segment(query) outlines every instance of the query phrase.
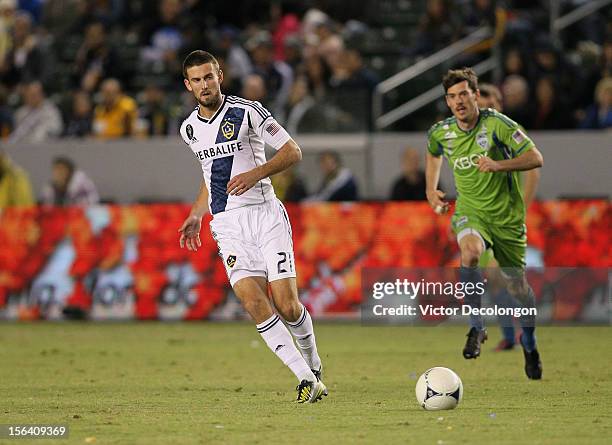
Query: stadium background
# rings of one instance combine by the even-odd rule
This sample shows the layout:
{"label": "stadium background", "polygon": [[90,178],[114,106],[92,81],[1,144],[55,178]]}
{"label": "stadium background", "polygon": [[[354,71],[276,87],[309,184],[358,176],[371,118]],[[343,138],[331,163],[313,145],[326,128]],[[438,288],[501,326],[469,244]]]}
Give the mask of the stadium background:
{"label": "stadium background", "polygon": [[[177,136],[177,127],[194,105],[192,96],[181,87],[180,60],[192,49],[205,48],[218,55],[225,73],[224,92],[260,100],[290,130],[304,151],[304,160],[297,173],[312,192],[322,180],[317,158],[322,151],[336,150],[356,176],[363,200],[351,203],[295,203],[288,205],[294,229],[301,296],[317,317],[356,317],[361,299],[360,274],[362,266],[409,267],[456,266],[457,252],[448,228],[448,217],[435,216],[425,203],[400,203],[387,201],[392,179],[401,173],[400,154],[408,144],[424,153],[425,129],[448,113],[436,87],[445,69],[467,65],[481,66],[482,78],[501,87],[506,113],[527,128],[546,158],[541,187],[528,216],[530,250],[544,267],[609,267],[612,180],[609,174],[612,115],[612,34],[610,2],[434,1],[237,1],[229,9],[224,2],[185,1],[0,1],[0,121],[3,151],[28,174],[38,202],[51,176],[51,160],[58,155],[68,156],[94,180],[102,198],[102,206],[59,208],[45,206],[2,209],[0,216],[0,319],[60,319],[66,317],[165,319],[244,318],[232,294],[205,225],[205,246],[197,255],[179,250],[176,233],[200,182],[199,168]],[[578,289],[569,301],[553,291],[546,303],[550,320],[605,322],[606,301],[591,288]],[[104,90],[111,77],[119,80],[124,93],[109,112],[104,103],[112,93]],[[401,106],[432,89],[419,108],[404,115]],[[566,286],[559,275],[543,276],[542,289]],[[573,23],[562,18],[573,11],[586,11],[585,16]],[[447,169],[442,181],[452,197],[452,182]],[[454,45],[463,46],[450,57],[438,57]],[[406,80],[388,82],[404,73]],[[414,70],[431,62],[428,70]]]}

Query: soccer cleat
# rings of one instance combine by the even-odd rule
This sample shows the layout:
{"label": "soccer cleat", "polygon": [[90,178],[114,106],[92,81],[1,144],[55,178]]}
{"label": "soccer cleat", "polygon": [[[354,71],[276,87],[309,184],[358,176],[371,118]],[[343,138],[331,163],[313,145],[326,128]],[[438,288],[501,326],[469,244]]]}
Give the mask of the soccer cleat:
{"label": "soccer cleat", "polygon": [[515,345],[515,343],[510,341],[506,339],[502,339],[497,345],[494,350],[497,352],[513,350]]}
{"label": "soccer cleat", "polygon": [[525,373],[529,379],[538,380],[542,379],[542,364],[540,358],[539,353],[536,348],[532,352],[527,352],[523,346],[523,350],[525,359]]}
{"label": "soccer cleat", "polygon": [[472,327],[466,336],[468,337],[463,351],[463,355],[465,359],[473,359],[477,358],[480,354],[480,350],[481,344],[485,342],[488,338],[486,329],[482,329],[480,330],[475,327]]}
{"label": "soccer cleat", "polygon": [[321,400],[323,396],[327,396],[328,392],[326,387],[321,381],[311,382],[306,380],[302,380],[302,381],[296,388],[298,393],[297,398],[297,403],[315,403],[319,400]]}

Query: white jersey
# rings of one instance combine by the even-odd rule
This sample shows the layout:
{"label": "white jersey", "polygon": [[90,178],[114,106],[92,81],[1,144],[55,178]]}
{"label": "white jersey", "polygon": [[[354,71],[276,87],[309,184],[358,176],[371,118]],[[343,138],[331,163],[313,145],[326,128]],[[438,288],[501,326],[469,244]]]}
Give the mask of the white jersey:
{"label": "white jersey", "polygon": [[278,150],[291,138],[285,130],[259,102],[247,100],[236,96],[223,96],[221,106],[209,120],[199,116],[198,106],[182,124],[180,130],[181,137],[194,153],[201,165],[206,186],[209,192],[209,208],[212,215],[240,207],[267,202],[276,198],[270,179],[264,178],[248,191],[239,196],[227,195],[227,184],[232,177],[266,163],[265,143]]}

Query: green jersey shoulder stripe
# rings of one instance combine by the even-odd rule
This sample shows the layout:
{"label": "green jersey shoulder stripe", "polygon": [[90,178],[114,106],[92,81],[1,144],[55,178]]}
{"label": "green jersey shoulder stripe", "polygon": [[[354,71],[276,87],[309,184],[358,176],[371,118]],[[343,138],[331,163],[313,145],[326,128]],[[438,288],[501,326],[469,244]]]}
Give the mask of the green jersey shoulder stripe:
{"label": "green jersey shoulder stripe", "polygon": [[449,125],[449,126],[454,123],[456,123],[456,118],[453,116],[438,122],[431,126],[427,133],[428,137],[431,136],[432,133],[445,125]]}
{"label": "green jersey shoulder stripe", "polygon": [[491,109],[484,109],[480,111],[483,115],[482,118],[493,117],[498,119],[501,121],[509,127],[513,127],[518,126],[518,124],[508,117],[503,114],[498,112],[498,111]]}
{"label": "green jersey shoulder stripe", "polygon": [[443,145],[434,135],[435,132],[441,129],[447,129],[456,124],[456,118],[453,116],[445,119],[438,122],[431,126],[427,133],[428,141],[428,150],[432,155],[437,157],[444,156]]}

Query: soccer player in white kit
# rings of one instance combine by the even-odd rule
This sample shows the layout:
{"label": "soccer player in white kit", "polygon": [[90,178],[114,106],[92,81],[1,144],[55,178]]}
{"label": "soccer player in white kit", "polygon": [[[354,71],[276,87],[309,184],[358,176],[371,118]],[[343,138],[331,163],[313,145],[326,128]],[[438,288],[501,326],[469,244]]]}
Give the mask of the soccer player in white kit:
{"label": "soccer player in white kit", "polygon": [[[201,245],[199,234],[203,215],[208,211],[212,213],[211,232],[218,245],[231,286],[246,310],[256,322],[258,331],[268,346],[296,376],[299,381],[297,399],[299,403],[314,403],[328,393],[321,379],[322,364],[317,351],[311,316],[298,299],[291,227],[284,205],[276,198],[269,176],[285,170],[301,160],[301,149],[285,130],[259,102],[222,94],[220,87],[223,81],[223,74],[215,57],[208,52],[197,50],[187,56],[183,64],[184,83],[187,90],[193,93],[199,104],[181,126],[180,135],[202,165],[203,178],[198,195],[189,215],[179,230],[181,247],[196,251]],[[273,158],[267,162],[264,149],[265,143],[278,151]],[[271,289],[272,303],[268,297],[268,283]]]}

